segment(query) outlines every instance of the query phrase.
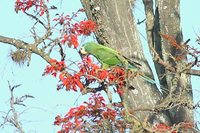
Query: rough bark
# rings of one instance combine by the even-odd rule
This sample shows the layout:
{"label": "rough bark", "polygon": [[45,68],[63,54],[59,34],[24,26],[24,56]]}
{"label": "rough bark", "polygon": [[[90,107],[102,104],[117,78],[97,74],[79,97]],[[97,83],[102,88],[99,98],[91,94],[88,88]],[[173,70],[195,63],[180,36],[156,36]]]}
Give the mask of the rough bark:
{"label": "rough bark", "polygon": [[[99,28],[96,34],[97,39],[100,44],[106,45],[115,49],[127,57],[142,64],[142,71],[149,75],[152,75],[151,71],[145,58],[143,52],[142,47],[136,25],[134,21],[134,17],[132,13],[132,9],[134,5],[134,1],[126,0],[121,1],[113,0],[94,0],[96,1],[90,0],[81,0],[83,6],[86,10],[86,15],[87,13],[88,18],[94,21],[98,24]],[[130,84],[132,89],[128,89],[126,97],[123,97],[123,101],[126,101],[126,106],[127,104],[129,109],[135,110],[134,114],[139,120],[143,121],[147,117],[152,120],[150,123],[157,122],[156,116],[157,118],[160,115],[156,115],[150,112],[162,98],[160,93],[157,89],[155,85],[150,84],[138,77],[131,79]],[[171,123],[164,113],[161,113],[162,119],[158,120],[166,123]]]}
{"label": "rough bark", "polygon": [[[98,23],[99,28],[96,34],[97,39],[100,44],[106,45],[115,49],[129,58],[142,64],[142,71],[151,75],[151,71],[144,57],[141,44],[138,33],[136,25],[134,21],[134,17],[132,14],[132,9],[134,5],[134,1],[126,0],[127,1],[107,0],[102,1],[98,0],[94,1],[90,0],[81,0],[82,4],[86,10],[87,17]],[[159,76],[162,76],[166,74],[160,81],[163,87],[163,95],[161,96],[156,87],[147,83],[143,81],[138,78],[135,78],[129,83],[135,88],[131,90],[128,90],[128,94],[124,99],[129,108],[142,111],[143,110],[155,107],[159,103],[160,99],[162,105],[162,97],[171,99],[166,102],[164,106],[166,106],[176,98],[178,99],[175,104],[178,104],[170,109],[170,114],[166,111],[164,115],[164,122],[170,124],[177,123],[185,121],[193,122],[193,114],[192,110],[187,107],[181,106],[187,101],[191,106],[192,102],[192,94],[191,87],[190,76],[174,69],[174,72],[168,70],[163,66],[157,63],[156,65],[156,69]],[[176,63],[170,56],[174,56],[180,53],[177,49],[171,46],[168,41],[160,38],[159,32],[170,35],[175,38],[177,42],[181,44],[183,40],[182,32],[180,26],[180,10],[179,12],[180,0],[168,0],[170,1],[157,0],[156,3],[155,15],[154,16],[153,4],[153,0],[142,0],[145,6],[146,16],[147,21],[146,21],[148,41],[149,47],[155,49],[158,55],[163,61],[168,63],[172,68],[181,67],[177,69],[180,70],[187,64],[187,59],[182,60]],[[148,116],[150,119],[152,114],[148,112],[144,112],[140,113],[136,112],[135,115],[141,120]],[[180,95],[177,98],[176,95]]]}
{"label": "rough bark", "polygon": [[[165,70],[165,68],[161,67],[157,67],[157,68],[159,76],[160,75],[166,74],[161,82],[167,89],[167,91],[165,90],[166,97],[174,97],[178,98],[179,96],[183,99],[186,99],[187,102],[191,104],[192,102],[192,92],[191,87],[190,76],[182,73],[178,70],[181,70],[185,68],[187,63],[186,54],[185,57],[180,61],[176,61],[171,58],[171,55],[175,57],[181,53],[181,51],[176,49],[176,48],[171,46],[167,40],[162,39],[163,40],[159,40],[155,41],[155,45],[157,52],[162,57],[165,62],[169,62],[171,65],[176,67],[177,68],[176,73],[170,73]],[[157,28],[156,27],[157,33],[156,34],[157,36],[159,31],[161,33],[167,34],[175,38],[178,43],[179,44],[183,44],[183,37],[180,25],[180,0],[171,0],[165,1],[161,0],[157,0],[156,13],[156,23],[159,24]],[[185,121],[193,121],[193,111],[187,107],[181,107],[183,106],[171,109],[172,118],[174,123],[177,123]],[[177,82],[175,85],[173,81],[174,81],[177,76]],[[158,69],[161,69],[159,68],[163,69],[160,72]],[[158,36],[157,37],[157,39],[161,39]],[[156,65],[158,66],[159,64]]]}

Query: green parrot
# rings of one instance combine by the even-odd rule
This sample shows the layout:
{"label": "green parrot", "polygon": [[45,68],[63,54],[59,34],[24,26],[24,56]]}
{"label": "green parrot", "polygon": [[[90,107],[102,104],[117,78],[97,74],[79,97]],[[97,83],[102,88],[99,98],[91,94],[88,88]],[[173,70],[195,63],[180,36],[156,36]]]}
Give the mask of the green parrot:
{"label": "green parrot", "polygon": [[[101,64],[102,65],[102,69],[106,69],[117,66],[121,67],[125,67],[125,68],[130,70],[134,72],[140,72],[139,70],[141,66],[139,63],[135,62],[130,60],[113,49],[110,48],[96,43],[94,42],[89,42],[85,44],[80,48],[79,53],[82,55],[86,55],[90,54],[94,56]],[[140,74],[141,77],[145,80],[153,84],[155,84],[155,81],[147,76],[143,75],[145,74]]]}

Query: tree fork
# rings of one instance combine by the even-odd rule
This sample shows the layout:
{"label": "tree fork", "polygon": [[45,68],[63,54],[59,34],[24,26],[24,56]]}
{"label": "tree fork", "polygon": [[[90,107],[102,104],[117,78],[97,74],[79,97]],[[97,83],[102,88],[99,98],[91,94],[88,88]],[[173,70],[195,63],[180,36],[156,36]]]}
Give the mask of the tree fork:
{"label": "tree fork", "polygon": [[[132,1],[124,0],[126,1],[104,0],[105,1],[97,0],[94,2],[91,0],[81,0],[82,4],[85,9],[87,17],[94,21],[98,24],[99,28],[95,34],[100,44],[106,45],[113,48],[117,50],[129,58],[135,60],[144,66],[142,68],[145,73],[150,73],[148,74],[152,76],[151,71],[145,58],[143,52],[141,43],[136,25],[134,21],[134,17],[132,11],[134,3]],[[127,90],[127,96],[123,97],[123,101],[127,101],[125,103],[128,107],[130,109],[136,110],[142,107],[153,108],[157,105],[162,98],[160,93],[155,85],[149,84],[142,80],[138,78],[134,78],[129,81],[129,84],[136,88],[133,90]],[[157,122],[161,122],[169,124],[171,123],[166,111],[162,112],[162,110],[159,114],[155,114],[152,112],[135,112],[135,116],[142,122],[147,116],[149,120],[150,118],[150,123]],[[121,49],[121,51],[118,50]]]}

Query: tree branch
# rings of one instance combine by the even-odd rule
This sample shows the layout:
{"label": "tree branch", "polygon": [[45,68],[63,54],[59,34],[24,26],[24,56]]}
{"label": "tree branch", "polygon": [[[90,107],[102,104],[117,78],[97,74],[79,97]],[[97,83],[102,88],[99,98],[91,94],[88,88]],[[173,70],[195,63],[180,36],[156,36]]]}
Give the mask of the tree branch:
{"label": "tree branch", "polygon": [[21,97],[20,100],[22,101],[18,101],[16,97],[15,99],[14,93],[14,89],[19,87],[20,85],[21,87],[21,84],[13,86],[10,85],[9,80],[8,83],[11,97],[10,95],[10,108],[8,112],[7,112],[5,116],[3,116],[4,121],[1,125],[0,123],[0,127],[2,127],[7,123],[11,124],[13,126],[17,129],[19,133],[25,133],[24,128],[23,130],[22,125],[20,121],[19,120],[19,115],[20,115],[17,111],[15,106],[16,104],[21,105],[19,104],[23,102],[27,99],[25,98],[31,97],[31,98],[34,96],[26,95]]}
{"label": "tree branch", "polygon": [[52,65],[51,61],[50,63],[50,59],[51,59],[49,55],[44,52],[45,51],[37,47],[33,44],[30,44],[21,40],[7,37],[3,36],[0,35],[0,42],[7,44],[12,45],[19,49],[23,49],[28,51],[30,50],[31,52],[36,54],[43,58],[45,61]]}
{"label": "tree branch", "polygon": [[[176,68],[172,66],[172,65],[160,58],[160,57],[157,52],[156,52],[154,48],[151,48],[152,51],[155,56],[154,57],[154,61],[155,61],[160,64],[167,70],[174,73],[176,72]],[[180,72],[183,73],[190,75],[199,76],[200,76],[200,70],[191,69],[189,70],[185,71],[187,70]]]}
{"label": "tree branch", "polygon": [[187,71],[186,74],[189,74],[195,76],[200,76],[200,70],[190,69],[192,70]]}

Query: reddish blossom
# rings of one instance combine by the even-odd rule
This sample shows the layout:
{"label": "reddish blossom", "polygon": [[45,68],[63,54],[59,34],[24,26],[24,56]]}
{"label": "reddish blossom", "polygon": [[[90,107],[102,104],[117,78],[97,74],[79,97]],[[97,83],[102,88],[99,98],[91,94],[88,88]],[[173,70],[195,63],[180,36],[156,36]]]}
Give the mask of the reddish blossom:
{"label": "reddish blossom", "polygon": [[52,74],[55,78],[57,76],[57,72],[59,72],[65,69],[66,65],[65,65],[64,61],[62,61],[58,62],[57,60],[53,59],[50,60],[51,65],[49,65],[45,68],[44,75],[48,74]]}
{"label": "reddish blossom", "polygon": [[107,109],[107,110],[102,112],[102,115],[104,119],[106,119],[114,121],[116,117],[116,111],[112,109],[108,108]]}
{"label": "reddish blossom", "polygon": [[[32,7],[35,7],[36,10],[39,8],[40,15],[42,16],[44,14],[45,10],[44,1],[42,0],[16,0],[15,5],[15,10],[18,14],[18,11],[23,11],[24,12],[28,10]],[[46,1],[49,2],[48,0]]]}
{"label": "reddish blossom", "polygon": [[82,83],[86,82],[90,84],[91,84],[95,82],[103,83],[105,80],[109,87],[109,85],[116,85],[117,87],[117,91],[121,96],[123,93],[123,87],[125,84],[125,73],[123,69],[117,67],[110,70],[101,69],[96,63],[94,63],[90,57],[85,57],[82,62],[78,64],[80,69],[77,73],[73,74],[68,74],[66,71],[66,66],[63,60],[59,62],[53,59],[50,61],[52,65],[48,65],[45,70],[44,74],[51,74],[56,77],[59,72],[59,78],[61,83],[58,87],[58,90],[62,88],[60,87],[65,87],[67,91],[68,90],[71,90],[76,91],[79,89],[82,91],[85,87],[86,86]]}
{"label": "reddish blossom", "polygon": [[71,108],[68,112],[63,118],[59,115],[55,117],[55,119],[54,124],[58,126],[61,125],[61,130],[56,133],[67,133],[76,129],[76,131],[84,132],[84,125],[91,122],[98,124],[100,124],[102,119],[105,119],[115,121],[117,114],[115,110],[106,107],[104,98],[99,94],[92,94],[88,102],[84,102],[85,105],[81,105],[77,107]]}
{"label": "reddish blossom", "polygon": [[162,123],[159,123],[153,126],[153,131],[156,132],[164,132],[162,133],[168,132],[173,133],[177,133],[177,131],[173,130],[172,131],[172,127]]}
{"label": "reddish blossom", "polygon": [[162,37],[168,41],[171,45],[177,49],[182,50],[183,50],[183,46],[178,43],[177,42],[174,38],[169,35],[160,33],[161,37]]}
{"label": "reddish blossom", "polygon": [[78,34],[82,34],[88,36],[89,35],[96,30],[97,26],[96,27],[96,23],[95,23],[91,20],[85,20],[87,21],[82,21],[79,23],[75,23],[74,27],[75,29],[73,30],[77,31]]}
{"label": "reddish blossom", "polygon": [[66,90],[71,90],[71,89],[75,91],[77,91],[78,88],[82,90],[84,87],[80,80],[80,76],[82,76],[78,74],[70,75],[66,76],[65,73],[61,73],[59,77],[62,83],[66,88]]}
{"label": "reddish blossom", "polygon": [[68,42],[68,46],[71,46],[69,47],[74,46],[74,48],[77,48],[79,44],[78,41],[78,36],[75,34],[68,34],[70,35],[64,34],[62,39],[61,42],[62,44],[66,44],[64,43]]}
{"label": "reddish blossom", "polygon": [[68,15],[65,15],[65,16],[62,14],[56,18],[55,18],[52,20],[58,22],[58,24],[62,25],[66,28],[63,29],[62,27],[61,32],[61,40],[60,40],[62,44],[67,44],[70,46],[68,47],[74,46],[74,48],[77,48],[79,44],[78,41],[78,37],[82,35],[88,36],[97,29],[96,23],[91,20],[87,20],[78,22],[76,20],[74,23],[73,19],[77,17],[79,13],[84,11],[83,9],[79,9],[77,12],[73,13],[73,15],[72,16]]}
{"label": "reddish blossom", "polygon": [[[62,44],[68,43],[69,46],[74,46],[74,48],[77,48],[79,44],[78,41],[78,37],[81,35],[87,35],[87,36],[89,35],[96,30],[96,24],[92,21],[91,20],[81,21],[80,23],[70,24],[72,23],[68,21],[71,21],[71,19],[67,17],[66,18],[61,17],[60,19],[53,19],[55,20],[59,20],[60,25],[61,24],[66,23],[67,28],[66,29],[68,32],[65,33],[62,38],[61,41]],[[66,21],[67,20],[67,22],[69,23],[64,22]],[[66,20],[65,20],[63,19],[67,19]]]}

